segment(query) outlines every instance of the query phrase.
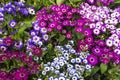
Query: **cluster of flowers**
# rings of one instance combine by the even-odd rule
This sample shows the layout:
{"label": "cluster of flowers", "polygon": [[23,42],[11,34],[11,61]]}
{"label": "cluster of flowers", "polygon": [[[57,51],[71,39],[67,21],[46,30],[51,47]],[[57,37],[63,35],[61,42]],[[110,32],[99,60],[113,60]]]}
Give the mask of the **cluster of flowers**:
{"label": "cluster of flowers", "polygon": [[[71,80],[69,79],[74,80],[84,80],[84,77],[82,76],[84,72],[84,71],[88,70],[86,71],[91,71],[91,67],[92,69],[91,65],[88,64],[87,57],[90,54],[85,52],[77,53],[76,51],[72,46],[71,44],[66,44],[65,46],[56,46],[56,48],[58,52],[58,56],[54,58],[52,62],[46,62],[48,63],[43,65],[45,66],[42,68],[44,68],[42,72],[42,75],[45,76],[49,74],[48,79],[49,80]],[[56,76],[51,75],[53,74]],[[40,79],[41,78],[37,79],[40,80]],[[69,42],[71,43],[71,41]]]}
{"label": "cluster of flowers", "polygon": [[[1,5],[0,8],[0,21],[1,25],[5,20],[6,22],[5,17],[5,15],[8,14],[10,14],[14,16],[17,16],[18,14],[19,13],[25,16],[28,16],[30,14],[31,15],[35,15],[35,12],[34,7],[30,6],[31,7],[26,7],[24,3],[23,2],[19,2],[15,1],[14,2],[10,2],[6,4],[3,3],[2,7]],[[13,28],[17,25],[17,21],[15,20],[11,20],[8,25],[12,28]]]}
{"label": "cluster of flowers", "polygon": [[18,40],[14,40],[10,37],[7,37],[3,39],[0,39],[0,65],[1,67],[4,63],[5,64],[6,61],[10,61],[14,60],[14,64],[13,62],[14,65],[15,61],[17,62],[21,62],[16,64],[20,64],[19,67],[21,68],[16,68],[16,66],[12,65],[14,67],[8,67],[12,70],[11,71],[7,71],[9,72],[2,70],[0,70],[0,79],[3,80],[9,80],[13,79],[18,80],[18,78],[21,80],[21,79],[26,80],[27,80],[29,75],[36,74],[37,74],[38,70],[39,70],[40,66],[37,62],[35,62],[31,56],[29,56],[25,53],[24,53],[22,49],[24,48],[23,42]]}
{"label": "cluster of flowers", "polygon": [[[79,17],[78,8],[73,8],[64,4],[63,4],[59,6],[57,5],[53,5],[47,8],[45,7],[39,11],[38,11],[36,15],[36,20],[37,18],[39,27],[46,27],[49,32],[53,31],[53,29],[55,29],[63,33],[66,37],[66,38],[70,39],[68,38],[72,38],[72,31],[65,29],[69,27],[69,28],[73,28],[74,26],[78,26],[81,24],[75,24],[79,22],[79,18],[78,20],[77,17]],[[76,16],[76,19],[75,17]]]}
{"label": "cluster of flowers", "polygon": [[[87,31],[87,33],[89,37],[86,37],[84,42],[87,42],[85,43],[90,45],[86,45],[88,49],[89,47],[91,50],[91,45],[89,44],[91,44],[94,45],[92,43],[97,43],[94,46],[96,46],[95,48],[98,51],[97,56],[100,56],[101,54],[110,55],[112,56],[109,57],[106,57],[109,59],[104,59],[103,62],[105,61],[105,63],[109,63],[110,58],[111,59],[110,57],[115,56],[114,57],[114,62],[115,64],[119,64],[120,61],[119,56],[120,51],[119,48],[120,41],[119,38],[119,28],[116,27],[120,21],[119,18],[120,20],[119,16],[120,17],[119,7],[114,10],[111,9],[105,6],[101,6],[99,7],[92,5],[91,7],[90,5],[86,3],[82,3],[80,7],[80,15],[82,15],[82,17],[88,19],[89,21],[90,22],[85,24],[88,26],[89,26],[89,31]],[[92,36],[93,34],[98,36],[98,34],[99,36],[101,31],[105,33],[107,33],[107,30],[110,31],[111,36],[108,36],[108,39],[104,40],[102,40],[94,41],[94,38]],[[80,41],[77,43],[81,43],[78,45],[78,49],[79,47],[80,49],[84,47],[85,45],[84,46],[82,42],[84,41]],[[105,47],[106,50],[107,46],[111,49],[107,52],[104,52],[104,48],[102,47]],[[94,50],[94,49],[92,49],[92,53],[93,53],[97,54],[96,53]],[[106,54],[107,53],[109,52],[110,50],[110,53],[108,54]],[[98,45],[102,45],[101,46],[97,46],[98,43]],[[103,48],[102,51],[101,48]],[[117,56],[119,57],[116,57]]]}

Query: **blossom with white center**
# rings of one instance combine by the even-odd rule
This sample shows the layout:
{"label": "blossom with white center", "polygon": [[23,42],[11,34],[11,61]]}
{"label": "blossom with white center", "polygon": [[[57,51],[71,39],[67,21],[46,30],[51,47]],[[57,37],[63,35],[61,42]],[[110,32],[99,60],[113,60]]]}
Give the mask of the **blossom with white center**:
{"label": "blossom with white center", "polygon": [[113,45],[113,41],[111,39],[107,39],[106,41],[106,45],[109,47],[112,47]]}
{"label": "blossom with white center", "polygon": [[42,36],[43,40],[47,41],[49,38],[50,37],[46,34],[45,34]]}
{"label": "blossom with white center", "polygon": [[118,39],[120,37],[116,34],[112,34],[111,37],[113,39]]}
{"label": "blossom with white center", "polygon": [[91,69],[91,66],[90,65],[86,65],[85,68],[85,69],[89,70],[87,69]]}
{"label": "blossom with white center", "polygon": [[43,27],[43,28],[40,29],[40,31],[42,34],[46,34],[47,33],[47,29]]}
{"label": "blossom with white center", "polygon": [[11,20],[9,23],[9,26],[12,28],[14,28],[16,25],[17,24],[15,20]]}
{"label": "blossom with white center", "polygon": [[119,46],[120,40],[118,39],[114,39],[113,41],[113,45],[117,47]]}
{"label": "blossom with white center", "polygon": [[76,58],[75,62],[76,60],[76,63],[81,63],[81,59],[80,58]]}
{"label": "blossom with white center", "polygon": [[118,54],[120,54],[120,49],[116,48],[115,50],[114,48],[114,52]]}
{"label": "blossom with white center", "polygon": [[93,32],[95,35],[99,35],[100,34],[100,30],[98,29],[94,29]]}
{"label": "blossom with white center", "polygon": [[53,71],[56,73],[54,74],[59,74],[61,72],[58,70]]}
{"label": "blossom with white center", "polygon": [[42,75],[46,75],[46,71],[42,71]]}
{"label": "blossom with white center", "polygon": [[87,59],[83,59],[83,63],[86,64],[88,63]]}
{"label": "blossom with white center", "polygon": [[34,15],[35,15],[35,10],[34,9],[30,7],[29,9],[28,7],[28,10],[29,14]]}
{"label": "blossom with white center", "polygon": [[109,29],[113,30],[117,28],[113,25],[110,25],[110,28]]}
{"label": "blossom with white center", "polygon": [[71,59],[71,63],[75,63],[76,60],[75,59]]}
{"label": "blossom with white center", "polygon": [[55,77],[51,76],[47,79],[50,80],[54,80],[54,78]]}
{"label": "blossom with white center", "polygon": [[43,69],[47,72],[50,71],[50,67],[46,67]]}
{"label": "blossom with white center", "polygon": [[95,23],[93,23],[88,26],[92,29],[93,28],[95,28]]}
{"label": "blossom with white center", "polygon": [[72,80],[78,80],[78,79],[75,75],[74,77],[73,75]]}
{"label": "blossom with white center", "polygon": [[38,25],[36,25],[33,27],[35,31],[36,29],[37,31],[41,29],[40,28]]}
{"label": "blossom with white center", "polygon": [[70,49],[71,54],[72,53],[75,53],[77,51],[73,49]]}
{"label": "blossom with white center", "polygon": [[63,77],[59,77],[59,79],[57,80],[67,80]]}
{"label": "blossom with white center", "polygon": [[106,32],[106,28],[105,27],[101,27],[101,31],[104,32]]}
{"label": "blossom with white center", "polygon": [[36,36],[35,37],[34,35],[32,39],[34,43],[38,43],[36,42],[40,41],[40,37]]}
{"label": "blossom with white center", "polygon": [[43,42],[42,41],[38,41],[38,45],[41,47],[43,44]]}

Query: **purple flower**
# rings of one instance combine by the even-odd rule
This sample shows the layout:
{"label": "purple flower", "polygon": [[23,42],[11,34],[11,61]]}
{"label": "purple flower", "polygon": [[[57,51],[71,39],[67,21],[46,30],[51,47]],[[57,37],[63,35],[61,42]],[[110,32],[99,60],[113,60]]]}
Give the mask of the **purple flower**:
{"label": "purple flower", "polygon": [[102,47],[104,47],[106,45],[104,40],[100,40],[96,41],[96,43],[97,44]]}
{"label": "purple flower", "polygon": [[93,54],[98,55],[96,56],[100,56],[102,53],[102,51],[100,47],[98,46],[94,47],[92,50]]}
{"label": "purple flower", "polygon": [[89,28],[88,28],[84,30],[83,33],[85,36],[91,36],[92,32]]}
{"label": "purple flower", "polygon": [[20,8],[20,13],[26,16],[28,16],[28,9],[23,7],[24,8]]}
{"label": "purple flower", "polygon": [[23,42],[21,41],[16,41],[14,45],[15,48],[17,49],[21,49],[23,46]]}
{"label": "purple flower", "polygon": [[15,80],[28,80],[28,74],[29,76],[28,70],[24,67],[22,67],[14,71],[13,75]]}
{"label": "purple flower", "polygon": [[41,28],[40,31],[40,33],[45,34],[47,33],[47,29],[45,28]]}
{"label": "purple flower", "polygon": [[40,21],[38,24],[39,27],[46,27],[47,25],[48,24],[44,21]]}
{"label": "purple flower", "polygon": [[88,0],[86,1],[90,4],[95,4],[95,0]]}
{"label": "purple flower", "polygon": [[53,22],[49,23],[49,26],[47,27],[54,28],[57,26],[57,22]]}
{"label": "purple flower", "polygon": [[93,37],[91,36],[89,36],[85,38],[85,42],[88,44],[93,44]]}
{"label": "purple flower", "polygon": [[13,43],[13,41],[11,37],[7,37],[3,39],[3,41],[4,45],[9,46],[11,46]]}
{"label": "purple flower", "polygon": [[89,64],[92,66],[95,66],[98,62],[98,61],[97,57],[92,54],[88,55],[87,59]]}
{"label": "purple flower", "polygon": [[32,53],[37,56],[40,56],[42,53],[42,49],[38,47],[33,47],[32,49]]}
{"label": "purple flower", "polygon": [[9,23],[9,26],[12,28],[14,28],[16,25],[17,24],[15,20],[11,20]]}

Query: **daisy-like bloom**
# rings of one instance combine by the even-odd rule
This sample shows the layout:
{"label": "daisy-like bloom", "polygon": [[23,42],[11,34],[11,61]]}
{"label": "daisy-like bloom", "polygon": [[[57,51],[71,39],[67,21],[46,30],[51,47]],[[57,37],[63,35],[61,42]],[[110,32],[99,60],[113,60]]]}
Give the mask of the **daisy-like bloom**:
{"label": "daisy-like bloom", "polygon": [[37,55],[35,56],[40,56],[42,53],[42,49],[38,47],[33,47],[32,50],[32,54]]}
{"label": "daisy-like bloom", "polygon": [[100,56],[102,53],[102,51],[100,47],[98,46],[96,46],[96,47],[92,49],[92,51],[95,55]]}
{"label": "daisy-like bloom", "polygon": [[46,34],[47,33],[47,29],[45,28],[41,28],[40,31],[42,34]]}
{"label": "daisy-like bloom", "polygon": [[21,41],[16,41],[14,45],[15,48],[20,49],[23,47],[23,42]]}
{"label": "daisy-like bloom", "polygon": [[3,39],[3,43],[7,46],[11,46],[13,43],[13,41],[11,37],[7,37]]}
{"label": "daisy-like bloom", "polygon": [[20,79],[27,80],[28,78],[29,73],[28,72],[26,68],[24,67],[22,67],[20,68],[13,72],[15,73],[13,73],[14,79],[19,80]]}
{"label": "daisy-like bloom", "polygon": [[95,35],[99,35],[100,34],[100,30],[98,29],[94,29],[93,32]]}
{"label": "daisy-like bloom", "polygon": [[42,36],[43,40],[47,41],[49,38],[50,37],[46,34],[45,34]]}
{"label": "daisy-like bloom", "polygon": [[9,23],[9,26],[12,28],[14,28],[16,25],[17,24],[15,20],[11,20]]}
{"label": "daisy-like bloom", "polygon": [[88,44],[93,44],[93,37],[91,36],[89,36],[85,38],[85,42]]}
{"label": "daisy-like bloom", "polygon": [[35,15],[35,9],[33,7],[29,7],[28,9],[28,13],[32,15]]}
{"label": "daisy-like bloom", "polygon": [[119,39],[115,39],[114,41],[113,39],[113,45],[117,47],[119,46],[120,40]]}
{"label": "daisy-like bloom", "polygon": [[66,34],[66,38],[68,39],[72,38],[72,34],[73,33],[69,32],[67,33]]}
{"label": "daisy-like bloom", "polygon": [[89,55],[88,55],[87,59],[89,64],[92,66],[93,66],[97,65],[98,61],[97,57],[95,55],[91,54]]}
{"label": "daisy-like bloom", "polygon": [[40,21],[38,24],[39,27],[46,27],[47,23],[44,21]]}
{"label": "daisy-like bloom", "polygon": [[40,41],[40,37],[36,36],[34,36],[33,35],[32,40],[35,44],[39,41]]}
{"label": "daisy-like bloom", "polygon": [[49,23],[49,26],[47,27],[54,28],[57,26],[57,22],[53,22]]}
{"label": "daisy-like bloom", "polygon": [[90,29],[88,28],[84,30],[83,33],[85,36],[91,36],[92,33]]}
{"label": "daisy-like bloom", "polygon": [[33,36],[37,35],[37,32],[35,30],[31,30],[30,33],[31,36]]}
{"label": "daisy-like bloom", "polygon": [[111,39],[107,39],[106,41],[106,45],[109,47],[112,47],[113,45],[113,41]]}

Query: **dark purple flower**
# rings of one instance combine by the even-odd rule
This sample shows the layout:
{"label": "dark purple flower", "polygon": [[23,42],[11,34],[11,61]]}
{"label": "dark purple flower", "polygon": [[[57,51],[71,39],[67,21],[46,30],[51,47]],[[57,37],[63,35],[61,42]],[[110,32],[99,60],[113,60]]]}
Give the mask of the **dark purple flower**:
{"label": "dark purple flower", "polygon": [[37,56],[40,56],[42,53],[42,49],[38,47],[33,47],[32,49],[32,53]]}
{"label": "dark purple flower", "polygon": [[16,25],[17,24],[15,20],[11,20],[9,23],[9,26],[12,28],[14,28]]}
{"label": "dark purple flower", "polygon": [[95,43],[102,47],[104,47],[106,45],[104,40],[99,40]]}
{"label": "dark purple flower", "polygon": [[88,62],[91,66],[95,66],[98,62],[98,60],[96,56],[92,54],[90,54],[87,58]]}
{"label": "dark purple flower", "polygon": [[11,37],[7,37],[3,39],[3,41],[4,45],[9,46],[11,46],[13,43],[13,41]]}
{"label": "dark purple flower", "polygon": [[14,4],[19,7],[25,7],[25,5],[21,2],[14,1]]}
{"label": "dark purple flower", "polygon": [[90,4],[95,4],[95,0],[88,0],[86,1]]}

